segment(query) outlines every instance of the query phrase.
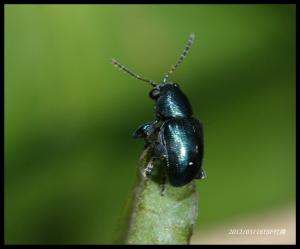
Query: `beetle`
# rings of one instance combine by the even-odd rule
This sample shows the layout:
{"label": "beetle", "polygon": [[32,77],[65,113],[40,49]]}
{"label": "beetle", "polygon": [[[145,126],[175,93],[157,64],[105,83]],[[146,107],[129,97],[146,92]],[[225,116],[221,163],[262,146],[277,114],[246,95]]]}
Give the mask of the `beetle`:
{"label": "beetle", "polygon": [[[112,64],[121,70],[135,78],[150,84],[153,87],[150,92],[150,98],[155,101],[155,120],[141,125],[137,129],[133,134],[133,138],[143,138],[145,141],[145,148],[150,146],[153,152],[151,160],[158,160],[164,162],[166,175],[165,179],[174,187],[181,187],[189,183],[194,179],[202,179],[206,177],[205,171],[202,167],[202,162],[204,149],[203,136],[203,127],[201,122],[194,117],[191,105],[187,97],[183,92],[178,84],[167,80],[169,77],[182,62],[188,53],[193,43],[195,36],[193,32],[189,37],[188,42],[178,60],[165,75],[161,83],[159,84],[152,80],[149,80],[141,77],[124,66],[114,59],[112,59]],[[142,174],[146,177],[151,176],[153,169],[153,163],[149,163]]]}

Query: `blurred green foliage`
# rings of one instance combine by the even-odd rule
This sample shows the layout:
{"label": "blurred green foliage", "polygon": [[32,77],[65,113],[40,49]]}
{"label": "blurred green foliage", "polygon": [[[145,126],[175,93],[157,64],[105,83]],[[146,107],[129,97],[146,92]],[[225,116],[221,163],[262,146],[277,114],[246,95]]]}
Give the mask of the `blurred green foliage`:
{"label": "blurred green foliage", "polygon": [[154,119],[153,102],[147,97],[150,87],[120,72],[110,64],[110,58],[115,57],[126,66],[147,78],[160,80],[181,53],[190,33],[195,31],[196,39],[190,54],[170,79],[180,84],[192,103],[195,115],[203,121],[205,130],[205,150],[204,167],[208,176],[207,180],[197,182],[200,197],[198,228],[246,214],[274,208],[294,202],[295,194],[295,5],[5,5],[5,243],[111,243],[123,208],[133,185],[139,157],[143,147],[143,141],[134,141],[130,135],[139,124]]}

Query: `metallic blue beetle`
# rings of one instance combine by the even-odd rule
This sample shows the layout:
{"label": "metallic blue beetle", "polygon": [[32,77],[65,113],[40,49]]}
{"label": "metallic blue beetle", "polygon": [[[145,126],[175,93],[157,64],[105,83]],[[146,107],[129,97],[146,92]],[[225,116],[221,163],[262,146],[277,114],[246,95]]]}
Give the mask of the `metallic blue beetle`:
{"label": "metallic blue beetle", "polygon": [[[133,134],[133,138],[145,138],[145,147],[151,146],[153,152],[152,160],[160,160],[165,162],[166,168],[166,178],[173,187],[180,187],[186,185],[194,179],[201,179],[205,178],[205,172],[202,168],[203,148],[203,131],[202,124],[196,118],[192,117],[193,113],[192,108],[187,97],[176,83],[167,82],[168,78],[181,63],[186,56],[192,45],[194,38],[194,32],[189,37],[188,43],[176,64],[172,66],[170,71],[164,77],[161,84],[157,84],[155,81],[145,79],[134,73],[112,58],[112,63],[120,69],[135,78],[151,84],[153,88],[150,93],[150,98],[155,101],[156,119],[140,126]],[[145,169],[144,176],[150,176],[153,169],[153,163],[150,163]]]}

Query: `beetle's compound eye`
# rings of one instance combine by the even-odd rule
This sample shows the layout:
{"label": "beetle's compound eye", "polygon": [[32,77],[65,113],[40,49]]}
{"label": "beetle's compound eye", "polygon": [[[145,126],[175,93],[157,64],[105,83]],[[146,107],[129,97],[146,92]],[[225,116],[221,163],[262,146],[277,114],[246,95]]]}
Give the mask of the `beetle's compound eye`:
{"label": "beetle's compound eye", "polygon": [[173,83],[173,86],[177,87],[178,89],[179,87],[179,85],[177,83]]}
{"label": "beetle's compound eye", "polygon": [[151,90],[150,94],[149,94],[151,99],[157,99],[159,97],[160,93],[159,89],[155,88]]}

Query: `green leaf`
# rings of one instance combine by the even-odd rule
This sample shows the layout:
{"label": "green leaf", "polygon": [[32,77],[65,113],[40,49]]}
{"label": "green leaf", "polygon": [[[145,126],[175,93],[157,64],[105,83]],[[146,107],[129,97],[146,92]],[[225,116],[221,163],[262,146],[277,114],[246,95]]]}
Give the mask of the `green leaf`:
{"label": "green leaf", "polygon": [[126,215],[127,217],[123,223],[122,235],[119,237],[118,242],[124,244],[188,244],[197,218],[198,206],[198,197],[194,181],[182,187],[173,187],[169,184],[165,184],[165,190],[162,192],[161,180],[164,174],[162,165],[155,165],[155,169],[151,177],[144,177],[142,173],[147,165],[153,163],[150,159],[151,155],[151,151],[145,150],[142,155],[140,161],[140,165],[138,169],[137,180],[132,196],[127,205]]}

